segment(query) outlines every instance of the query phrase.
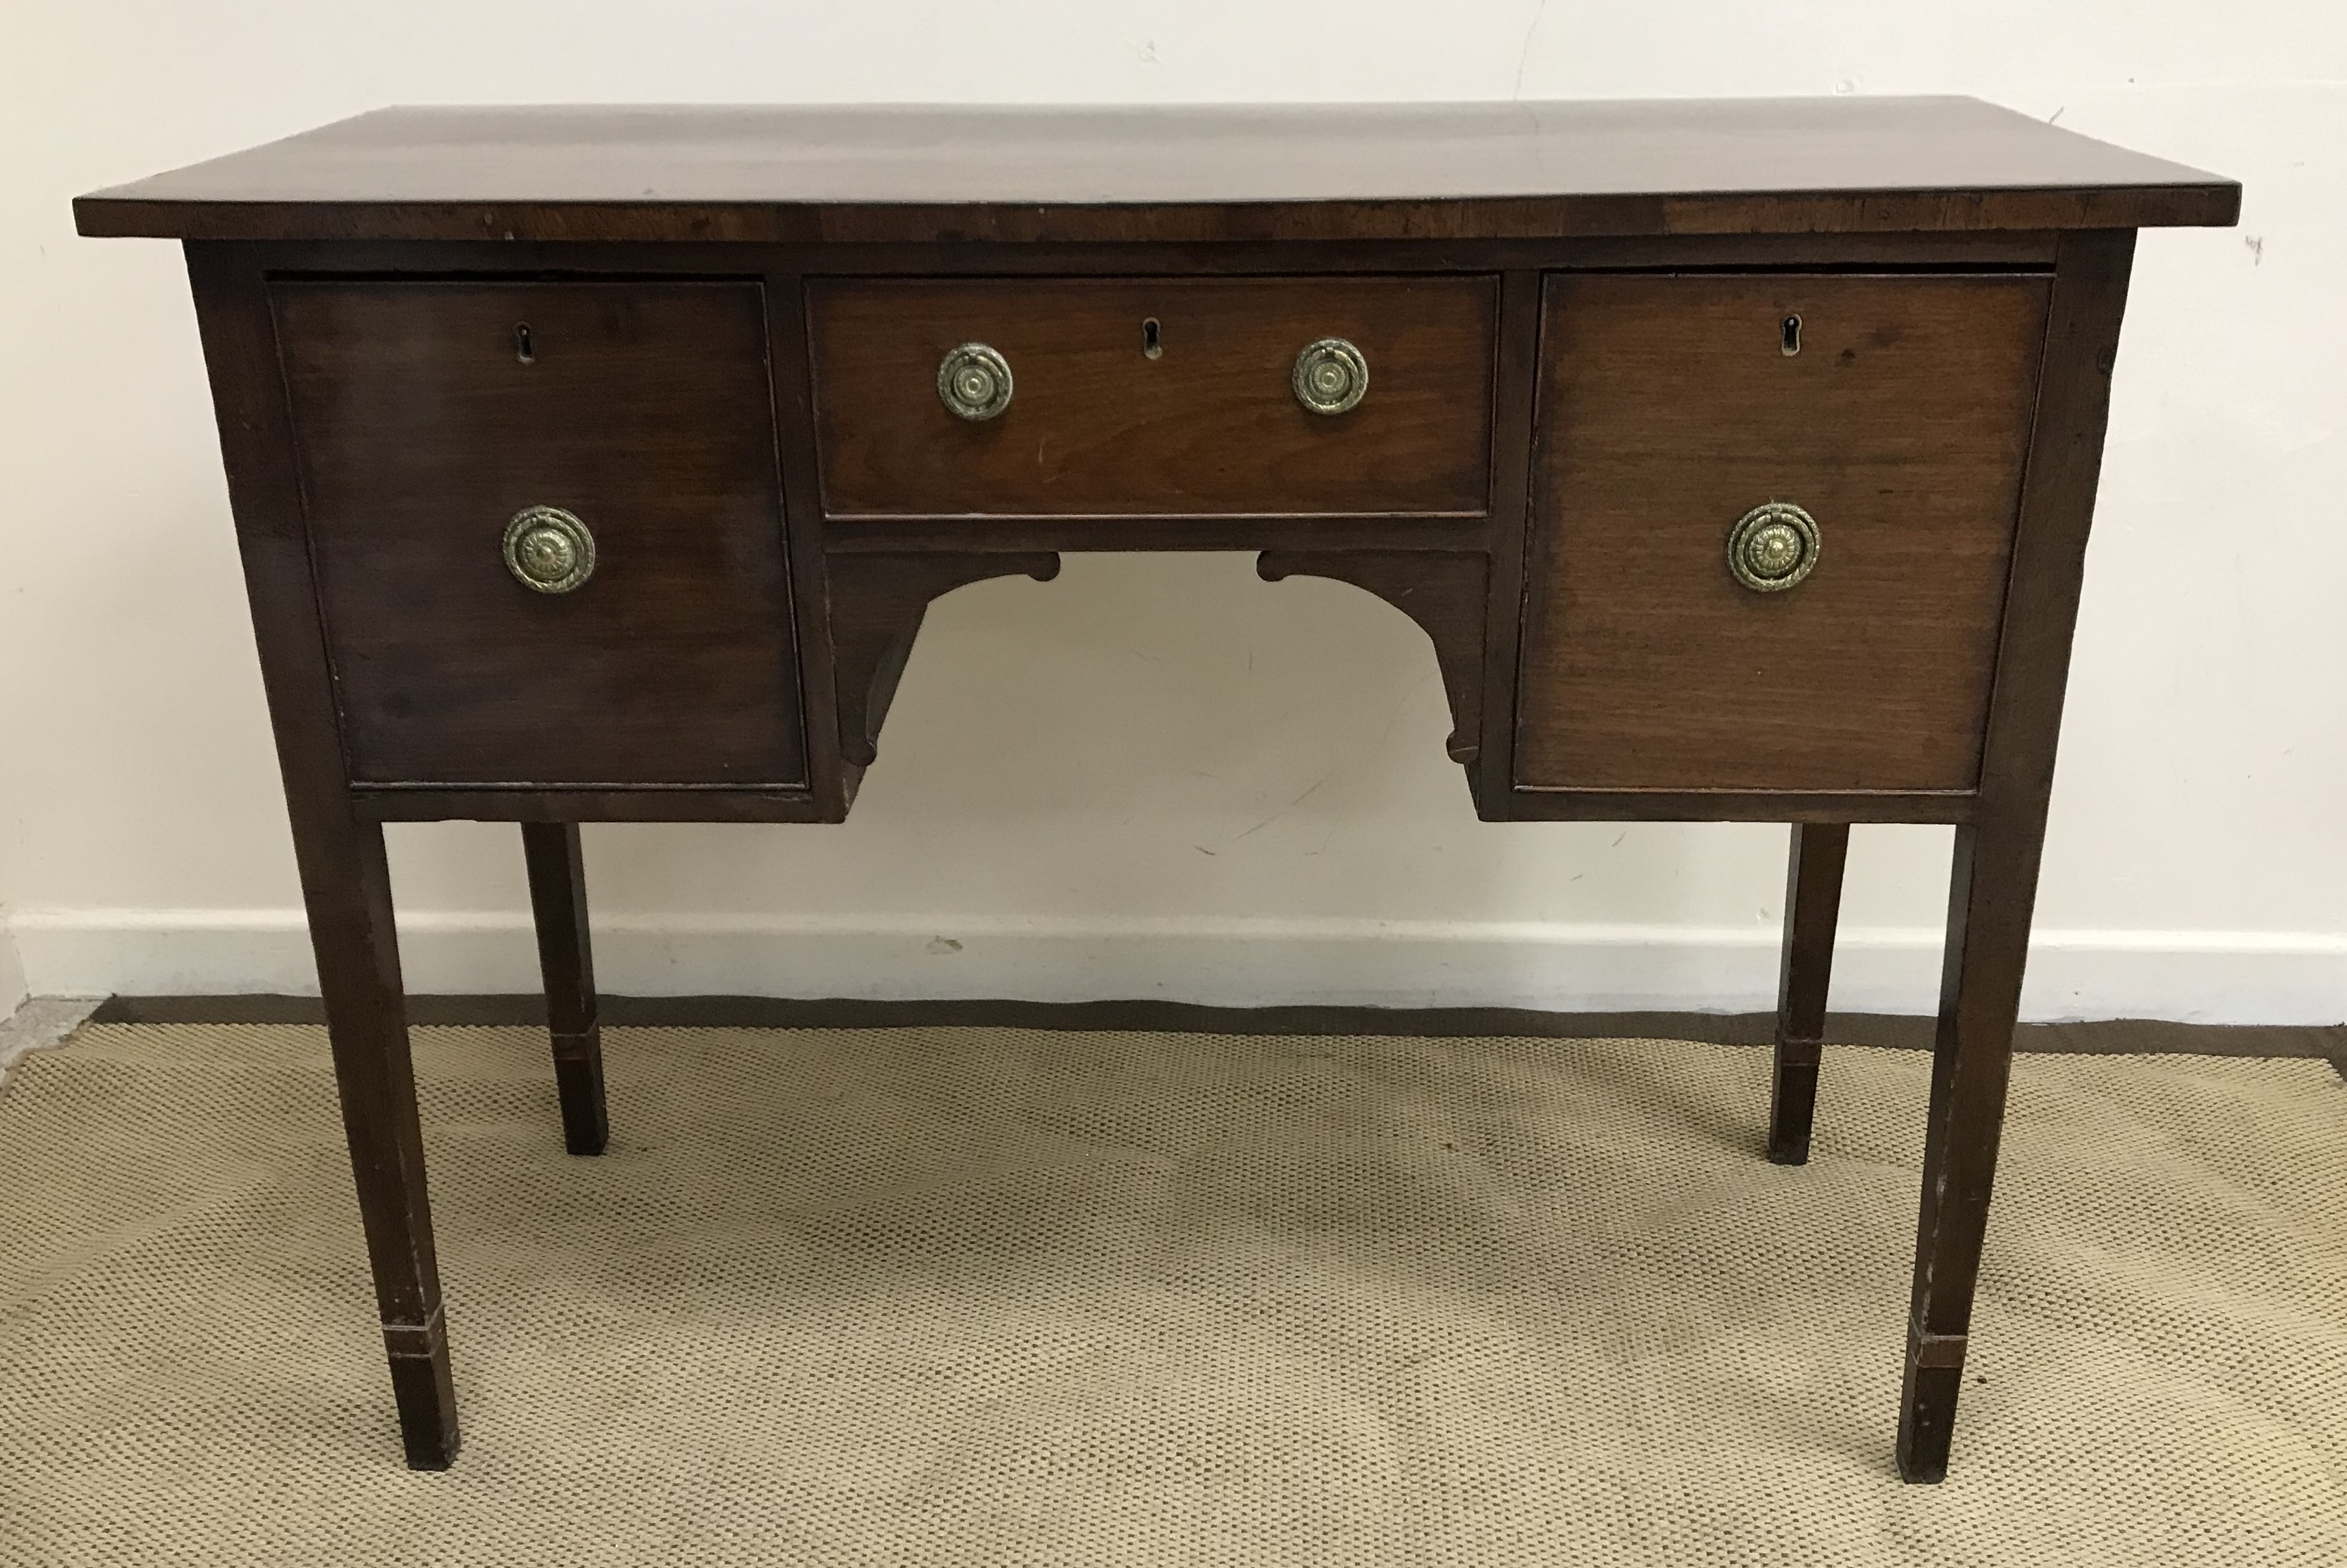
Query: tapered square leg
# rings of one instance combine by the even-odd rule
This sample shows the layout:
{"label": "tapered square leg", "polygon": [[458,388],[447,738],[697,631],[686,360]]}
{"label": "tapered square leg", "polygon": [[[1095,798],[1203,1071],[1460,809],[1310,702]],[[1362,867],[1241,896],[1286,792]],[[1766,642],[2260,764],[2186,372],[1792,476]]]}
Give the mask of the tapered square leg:
{"label": "tapered square leg", "polygon": [[1956,831],[1948,938],[1935,1047],[1897,1453],[1900,1472],[1910,1481],[1937,1481],[1946,1473],[2001,1133],[2039,856],[2038,821],[2025,820],[2017,825],[1963,826]]}
{"label": "tapered square leg", "polygon": [[608,1144],[608,1125],[601,1050],[579,835],[578,825],[526,823],[522,830],[567,1150],[576,1155],[600,1154]]}
{"label": "tapered square leg", "polygon": [[1775,1039],[1768,1158],[1779,1164],[1803,1164],[1809,1158],[1829,986],[1849,835],[1848,824],[1794,825],[1791,833]]}
{"label": "tapered square leg", "polygon": [[446,1469],[460,1446],[456,1411],[381,825],[321,811],[297,823],[297,845],[338,1088],[407,1464],[417,1471]]}
{"label": "tapered square leg", "polygon": [[449,1468],[459,1448],[456,1402],[444,1315],[436,1306],[427,1321],[419,1325],[384,1325],[384,1337],[407,1468],[433,1471]]}

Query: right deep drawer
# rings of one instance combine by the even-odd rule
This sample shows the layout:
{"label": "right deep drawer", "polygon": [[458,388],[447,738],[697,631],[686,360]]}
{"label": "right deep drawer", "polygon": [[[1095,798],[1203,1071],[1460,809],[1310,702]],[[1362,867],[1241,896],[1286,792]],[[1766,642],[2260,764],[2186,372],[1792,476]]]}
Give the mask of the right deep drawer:
{"label": "right deep drawer", "polygon": [[1552,277],[1543,293],[1534,504],[1513,774],[1532,789],[1959,792],[1975,785],[2032,419],[2050,282],[2041,275],[1580,275]]}

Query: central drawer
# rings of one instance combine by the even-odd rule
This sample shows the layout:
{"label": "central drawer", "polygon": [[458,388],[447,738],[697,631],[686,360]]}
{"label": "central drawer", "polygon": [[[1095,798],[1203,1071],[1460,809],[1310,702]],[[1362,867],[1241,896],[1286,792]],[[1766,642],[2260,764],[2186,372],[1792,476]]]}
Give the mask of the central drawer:
{"label": "central drawer", "polygon": [[1496,281],[1487,276],[1239,279],[829,280],[810,284],[809,311],[823,491],[826,511],[835,517],[1405,515],[1479,517],[1488,507]]}

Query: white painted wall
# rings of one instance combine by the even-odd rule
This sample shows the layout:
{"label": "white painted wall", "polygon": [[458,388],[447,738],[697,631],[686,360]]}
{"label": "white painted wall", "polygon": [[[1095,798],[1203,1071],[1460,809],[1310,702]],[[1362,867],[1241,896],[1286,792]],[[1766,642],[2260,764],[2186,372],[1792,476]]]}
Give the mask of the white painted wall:
{"label": "white painted wall", "polygon": [[[2347,15],[2333,0],[2024,0],[1428,4],[1421,0],[888,0],[663,4],[433,0],[405,5],[21,1],[0,11],[0,881],[35,991],[306,989],[313,981],[185,285],[172,245],[73,238],[72,195],[393,101],[1352,99],[1966,91],[2246,181],[2243,229],[2147,234],[2121,364],[2027,1000],[2033,1014],[2330,1021],[2347,1017],[2347,630],[2341,425],[2347,409]],[[1400,617],[1335,584],[1257,582],[1244,557],[1071,558],[1059,583],[994,582],[944,600],[927,628],[855,821],[844,828],[590,828],[589,849],[607,987],[620,990],[1749,1006],[1768,993],[1785,836],[1782,828],[1478,825],[1440,744],[1446,725],[1429,649]],[[452,824],[392,831],[418,989],[516,989],[530,981],[519,856],[512,829]],[[1948,834],[1874,827],[1855,836],[1838,1004],[1913,1009],[1931,1003]]]}

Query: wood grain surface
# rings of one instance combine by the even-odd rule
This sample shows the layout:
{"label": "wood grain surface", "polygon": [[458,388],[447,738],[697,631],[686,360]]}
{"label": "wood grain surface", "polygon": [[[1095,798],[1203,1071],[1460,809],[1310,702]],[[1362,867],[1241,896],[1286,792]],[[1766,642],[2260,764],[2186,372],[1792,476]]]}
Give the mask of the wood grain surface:
{"label": "wood grain surface", "polygon": [[276,348],[269,292],[259,260],[247,246],[190,245],[188,261],[317,974],[403,1446],[411,1469],[442,1470],[451,1463],[461,1443],[410,1051],[391,884],[382,827],[354,812],[337,731],[332,669],[318,615],[295,445]]}
{"label": "wood grain surface", "polygon": [[[382,821],[484,815],[526,821],[527,851],[570,1147],[603,1142],[579,820],[838,820],[848,809],[928,602],[957,585],[1016,571],[1048,579],[1062,548],[1256,548],[1266,577],[1319,573],[1379,594],[1430,635],[1480,813],[1490,817],[1795,821],[1770,1152],[1798,1158],[1809,1124],[1849,822],[1958,823],[1896,1456],[1909,1480],[1943,1475],[1963,1368],[2134,225],[2232,221],[2239,187],[1963,99],[1358,108],[399,110],[373,116],[77,203],[84,232],[191,236],[189,258],[402,1432],[411,1467],[445,1468],[458,1443],[452,1362],[435,1255]],[[531,503],[576,511],[598,536],[598,572],[579,593],[548,598],[512,580],[498,548],[507,519]],[[1752,594],[1728,575],[1727,530],[1767,500],[1804,505],[1824,531],[1818,571],[1787,594]],[[937,402],[938,358],[973,339],[1010,356],[1019,391],[1003,420],[966,425]],[[1296,407],[1286,374],[1298,347],[1348,336],[1368,354],[1369,398],[1335,420]]]}
{"label": "wood grain surface", "polygon": [[[958,281],[815,281],[809,302],[825,508],[831,515],[1479,514],[1487,507],[1496,279],[1471,277]],[[1327,336],[1351,340],[1368,358],[1368,389],[1360,405],[1338,415],[1314,415],[1296,402],[1289,378],[1298,352]],[[936,391],[939,362],[954,346],[975,340],[998,350],[1011,367],[1015,395],[1001,415],[974,423],[948,411]],[[1144,323],[1158,323],[1158,355],[1145,354]]]}
{"label": "wood grain surface", "polygon": [[[2048,297],[2045,278],[1811,276],[1579,276],[1551,279],[1544,309],[1540,475],[1514,765],[1520,785],[1562,788],[1929,791],[1968,790],[1976,783]],[[1737,584],[1725,564],[1728,529],[1751,507],[1774,499],[1804,506],[1820,525],[1820,562],[1808,580],[1785,592],[1758,594]],[[1799,354],[1782,353],[1779,323],[1796,313],[1804,323]]]}
{"label": "wood grain surface", "polygon": [[2086,548],[2096,503],[2112,382],[2130,280],[2134,234],[2065,235],[2057,261],[2013,562],[2013,584],[1981,768],[1978,816],[1955,835],[1896,1457],[1903,1479],[1936,1482],[1947,1471],[1996,1163]]}
{"label": "wood grain surface", "polygon": [[1967,97],[1347,105],[958,106],[630,106],[389,108],[80,200],[81,232],[226,239],[857,241],[1541,238],[1575,235],[1995,230],[2231,223],[2240,198],[2235,183]]}
{"label": "wood grain surface", "polygon": [[[791,630],[762,289],[757,283],[465,283],[281,282],[272,291],[352,779],[364,782],[804,784],[806,775]],[[579,516],[596,537],[600,564],[585,586],[562,596],[535,593],[508,574],[500,551],[507,519],[528,504],[557,505]],[[515,332],[529,325],[534,362],[521,364]]]}

